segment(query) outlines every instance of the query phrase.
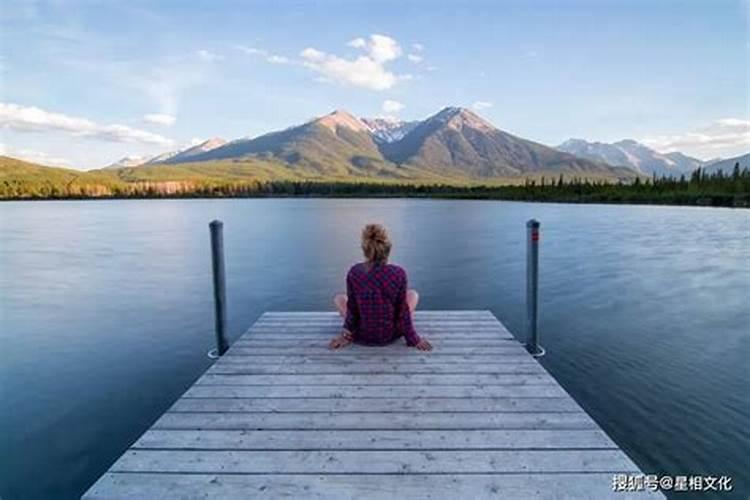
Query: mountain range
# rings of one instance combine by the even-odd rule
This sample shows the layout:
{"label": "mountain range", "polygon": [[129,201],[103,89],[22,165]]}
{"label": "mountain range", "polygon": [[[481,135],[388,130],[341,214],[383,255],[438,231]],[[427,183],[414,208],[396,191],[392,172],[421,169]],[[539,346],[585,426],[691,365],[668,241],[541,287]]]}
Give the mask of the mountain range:
{"label": "mountain range", "polygon": [[[554,148],[516,136],[498,128],[471,110],[458,107],[448,107],[423,120],[405,122],[387,118],[359,118],[341,109],[298,125],[252,138],[241,138],[230,142],[215,138],[152,157],[127,157],[105,168],[89,171],[76,177],[77,182],[89,181],[110,186],[139,182],[193,183],[198,182],[243,182],[271,180],[366,181],[460,184],[471,183],[518,183],[527,178],[556,177],[560,176],[626,182],[645,175],[688,176],[696,168],[731,170],[737,160],[744,168],[749,155],[719,162],[704,162],[676,152],[663,154],[633,140],[623,140],[612,144],[571,139]],[[14,175],[16,167],[22,180],[31,173],[29,163],[22,169],[12,162],[5,167],[5,175]],[[55,169],[38,170],[43,177]]]}
{"label": "mountain range", "polygon": [[170,164],[188,162],[192,157],[219,147],[225,145],[226,141],[220,138],[212,138],[176,151],[171,151],[150,157],[146,156],[127,156],[105,167],[109,169],[113,169],[146,165],[163,164]]}
{"label": "mountain range", "polygon": [[702,161],[677,152],[662,154],[636,141],[628,139],[613,143],[591,142],[581,139],[569,139],[556,148],[586,159],[601,161],[614,166],[623,166],[631,168],[641,174],[650,175],[679,177],[683,175],[689,176],[696,168],[703,166]]}
{"label": "mountain range", "polygon": [[[140,165],[147,165],[259,160],[280,164],[294,171],[324,176],[410,178],[436,177],[447,179],[475,180],[533,175],[553,175],[563,174],[612,179],[633,179],[637,174],[631,169],[617,165],[613,166],[599,159],[588,159],[515,136],[499,129],[472,111],[464,108],[448,107],[422,121],[403,122],[384,118],[359,118],[345,111],[339,110],[299,125],[253,138],[225,142],[219,139],[212,139],[189,149],[145,160]],[[114,164],[112,168],[133,167],[132,159],[128,158]]]}

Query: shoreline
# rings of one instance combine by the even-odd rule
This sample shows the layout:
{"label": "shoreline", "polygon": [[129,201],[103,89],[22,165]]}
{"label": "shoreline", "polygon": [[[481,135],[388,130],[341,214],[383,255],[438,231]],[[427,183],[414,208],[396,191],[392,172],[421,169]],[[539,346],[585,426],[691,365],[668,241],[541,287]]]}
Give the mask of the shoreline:
{"label": "shoreline", "polygon": [[0,198],[0,202],[38,202],[61,201],[113,201],[174,200],[209,200],[232,199],[409,199],[432,200],[498,201],[511,202],[557,204],[588,205],[620,205],[643,206],[688,207],[746,209],[750,208],[750,202],[746,201],[742,204],[715,203],[713,198],[701,198],[683,202],[672,202],[664,200],[635,199],[631,200],[608,200],[595,198],[581,199],[549,198],[522,198],[457,194],[456,195],[392,193],[352,194],[337,193],[285,194],[276,193],[271,194],[237,195],[185,195],[133,196],[75,196],[53,197],[22,197]]}

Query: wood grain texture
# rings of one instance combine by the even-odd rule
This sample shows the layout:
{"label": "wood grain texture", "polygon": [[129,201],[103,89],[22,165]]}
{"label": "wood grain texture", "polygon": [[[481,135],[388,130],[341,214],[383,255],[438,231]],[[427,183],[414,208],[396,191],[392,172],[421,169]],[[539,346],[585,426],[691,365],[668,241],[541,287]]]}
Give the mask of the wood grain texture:
{"label": "wood grain texture", "polygon": [[406,346],[403,341],[381,347],[354,345],[337,352],[326,349],[327,340],[341,329],[341,318],[334,312],[267,312],[175,402],[88,491],[84,498],[245,498],[290,496],[304,498],[492,498],[554,499],[663,498],[648,492],[627,495],[611,491],[612,473],[638,473],[637,467],[489,311],[419,311],[413,316],[418,333],[431,339],[436,349],[428,354]]}
{"label": "wood grain texture", "polygon": [[405,498],[418,500],[448,498],[523,500],[622,500],[664,498],[662,495],[648,492],[616,493],[611,489],[612,473],[539,474],[535,473],[507,474],[452,474],[438,475],[416,474],[329,474],[307,475],[281,474],[270,475],[256,474],[251,475],[215,474],[108,473],[88,491],[87,498],[96,499],[127,498],[237,499],[258,498],[350,499],[359,498],[390,500]]}

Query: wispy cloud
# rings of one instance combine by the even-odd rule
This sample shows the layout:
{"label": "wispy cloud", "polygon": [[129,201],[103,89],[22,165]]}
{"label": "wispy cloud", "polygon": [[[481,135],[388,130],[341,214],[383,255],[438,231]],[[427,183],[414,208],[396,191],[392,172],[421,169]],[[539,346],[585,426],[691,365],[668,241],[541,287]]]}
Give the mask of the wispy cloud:
{"label": "wispy cloud", "polygon": [[161,57],[152,62],[135,59],[125,59],[113,57],[102,58],[83,54],[60,54],[59,62],[81,75],[85,74],[87,78],[102,80],[112,92],[121,93],[123,99],[144,96],[151,100],[158,114],[176,116],[183,96],[191,88],[203,85],[216,78],[216,71],[194,51],[183,54]]}
{"label": "wispy cloud", "polygon": [[681,134],[651,136],[641,139],[643,143],[661,152],[679,151],[700,157],[707,158],[719,155],[731,155],[741,152],[750,150],[750,120],[735,118],[725,118],[716,120],[710,124]]}
{"label": "wispy cloud", "polygon": [[241,45],[234,45],[234,48],[247,55],[263,58],[268,62],[274,64],[291,64],[296,62],[285,56],[273,53],[263,49]]}
{"label": "wispy cloud", "polygon": [[[300,52],[298,58],[292,58],[258,47],[236,44],[233,48],[247,55],[260,58],[271,64],[277,64],[303,66],[318,73],[317,81],[362,87],[374,90],[387,90],[401,81],[413,79],[411,74],[396,74],[385,66],[403,55],[403,50],[396,40],[386,35],[372,34],[368,38],[356,37],[345,44],[364,53],[357,57],[348,58],[324,52],[313,47],[306,48]],[[424,59],[418,54],[410,54],[406,57],[411,61],[417,63]]]}
{"label": "wispy cloud", "polygon": [[477,101],[472,104],[472,108],[478,111],[481,110],[487,109],[493,107],[493,103],[489,101]]}
{"label": "wispy cloud", "polygon": [[288,58],[284,56],[274,55],[270,55],[267,59],[268,62],[274,64],[288,64],[291,62]]}
{"label": "wispy cloud", "polygon": [[0,103],[0,127],[19,132],[42,132],[49,131],[66,133],[71,136],[88,138],[112,142],[147,144],[165,146],[171,146],[173,141],[157,134],[123,125],[117,124],[104,125],[93,122],[87,119],[48,111],[35,107],[25,106],[9,103]]}
{"label": "wispy cloud", "polygon": [[167,114],[155,113],[153,114],[148,114],[143,117],[143,121],[151,124],[165,126],[171,126],[175,123],[176,119],[174,116]]}
{"label": "wispy cloud", "polygon": [[405,106],[401,103],[397,101],[393,100],[385,100],[382,105],[382,111],[387,114],[396,114],[403,110]]}
{"label": "wispy cloud", "polygon": [[373,34],[368,39],[356,38],[350,41],[347,45],[365,53],[353,59],[349,59],[321,51],[312,47],[305,48],[300,54],[304,66],[315,71],[323,76],[325,80],[341,84],[361,87],[373,90],[385,90],[394,86],[403,77],[389,70],[386,65],[402,55],[402,49],[395,39],[385,35]]}
{"label": "wispy cloud", "polygon": [[205,49],[201,49],[196,52],[198,58],[202,61],[210,63],[222,61],[225,58],[221,55],[217,54]]}

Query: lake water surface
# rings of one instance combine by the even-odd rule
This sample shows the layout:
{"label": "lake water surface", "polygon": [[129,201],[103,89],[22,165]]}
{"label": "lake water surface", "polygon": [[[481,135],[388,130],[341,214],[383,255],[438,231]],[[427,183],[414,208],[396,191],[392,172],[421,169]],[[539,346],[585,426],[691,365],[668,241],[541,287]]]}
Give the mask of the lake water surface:
{"label": "lake water surface", "polygon": [[406,267],[426,309],[490,309],[520,339],[524,339],[525,261],[525,221],[533,216],[542,221],[540,288],[540,336],[548,354],[541,362],[645,472],[678,475],[733,475],[733,498],[748,498],[750,484],[750,211],[725,209],[516,203],[485,201],[268,199],[264,200],[190,200],[18,202],[0,204],[0,496],[5,499],[79,497],[144,430],[209,366],[206,352],[214,346],[208,222],[215,217],[224,221],[230,334],[234,340],[265,310],[331,310],[331,296],[342,289],[347,266],[360,259],[359,230],[366,221],[386,223],[394,241],[393,261]]}

